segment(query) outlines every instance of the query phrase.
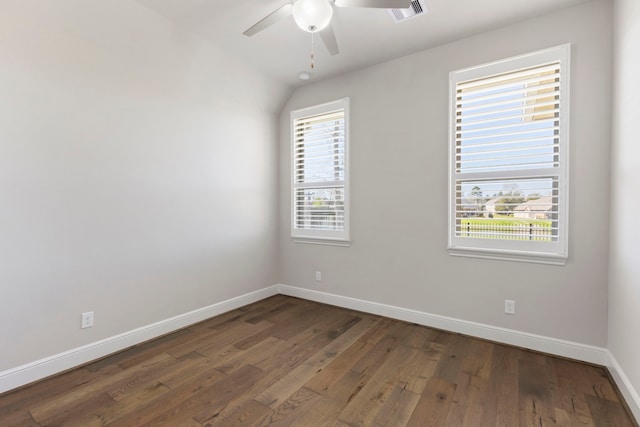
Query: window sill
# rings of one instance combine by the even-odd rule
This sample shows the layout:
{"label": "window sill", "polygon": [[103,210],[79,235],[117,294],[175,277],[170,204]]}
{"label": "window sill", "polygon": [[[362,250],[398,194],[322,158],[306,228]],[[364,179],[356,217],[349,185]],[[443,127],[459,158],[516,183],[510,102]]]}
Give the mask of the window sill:
{"label": "window sill", "polygon": [[567,263],[567,255],[552,254],[536,252],[512,251],[506,251],[490,249],[467,248],[461,247],[450,248],[447,249],[451,256],[466,257],[497,260],[521,262],[552,265],[563,266]]}
{"label": "window sill", "polygon": [[347,240],[337,239],[315,238],[295,237],[291,237],[293,243],[312,244],[319,245],[348,247],[351,246],[351,241]]}

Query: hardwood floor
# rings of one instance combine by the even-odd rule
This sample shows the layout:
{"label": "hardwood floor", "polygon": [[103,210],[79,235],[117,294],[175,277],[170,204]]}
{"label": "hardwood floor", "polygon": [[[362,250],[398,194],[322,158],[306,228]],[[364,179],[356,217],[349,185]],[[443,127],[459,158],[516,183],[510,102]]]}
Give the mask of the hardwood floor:
{"label": "hardwood floor", "polygon": [[367,314],[283,296],[277,296],[228,313],[69,372],[0,396],[0,426],[222,426],[548,426],[634,426],[605,369],[493,343]]}

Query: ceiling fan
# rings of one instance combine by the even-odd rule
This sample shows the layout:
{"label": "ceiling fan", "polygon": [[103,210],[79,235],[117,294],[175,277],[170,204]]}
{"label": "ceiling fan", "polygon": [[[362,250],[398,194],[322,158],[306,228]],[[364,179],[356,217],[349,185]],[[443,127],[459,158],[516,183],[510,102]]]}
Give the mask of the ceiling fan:
{"label": "ceiling fan", "polygon": [[285,4],[252,26],[243,33],[246,36],[251,36],[282,20],[292,16],[297,25],[303,30],[312,33],[318,33],[331,56],[338,54],[339,50],[334,31],[331,25],[334,7],[382,8],[387,9],[400,9],[409,8],[412,0],[293,0],[292,2]]}

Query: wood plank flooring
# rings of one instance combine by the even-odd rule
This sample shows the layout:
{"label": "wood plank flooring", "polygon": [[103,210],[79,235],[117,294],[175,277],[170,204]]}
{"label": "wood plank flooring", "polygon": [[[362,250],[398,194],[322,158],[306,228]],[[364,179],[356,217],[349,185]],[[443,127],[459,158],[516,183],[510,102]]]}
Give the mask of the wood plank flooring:
{"label": "wood plank flooring", "polygon": [[135,347],[77,369],[0,396],[0,426],[210,426],[419,426],[635,426],[606,371],[602,368],[394,320],[284,296],[276,296],[211,319],[175,333]]}

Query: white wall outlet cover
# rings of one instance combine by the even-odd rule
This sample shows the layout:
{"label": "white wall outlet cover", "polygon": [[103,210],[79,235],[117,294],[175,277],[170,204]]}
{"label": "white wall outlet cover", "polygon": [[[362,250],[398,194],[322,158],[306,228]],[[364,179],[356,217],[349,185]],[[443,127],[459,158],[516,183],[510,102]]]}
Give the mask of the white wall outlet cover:
{"label": "white wall outlet cover", "polygon": [[504,310],[506,314],[515,314],[515,301],[513,300],[505,300],[504,303]]}
{"label": "white wall outlet cover", "polygon": [[85,328],[92,327],[94,323],[94,313],[92,312],[85,312],[81,314],[81,328]]}

